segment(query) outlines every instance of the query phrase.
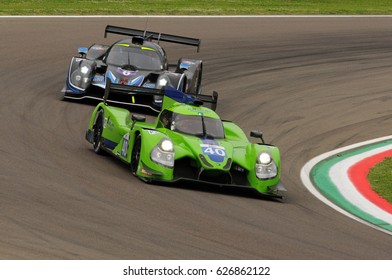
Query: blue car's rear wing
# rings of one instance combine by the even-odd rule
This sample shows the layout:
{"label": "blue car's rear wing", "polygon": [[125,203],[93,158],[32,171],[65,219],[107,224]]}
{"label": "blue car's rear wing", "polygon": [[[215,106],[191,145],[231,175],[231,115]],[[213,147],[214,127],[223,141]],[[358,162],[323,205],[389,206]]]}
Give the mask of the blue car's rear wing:
{"label": "blue car's rear wing", "polygon": [[153,39],[158,41],[162,41],[181,44],[195,46],[197,47],[197,51],[199,52],[201,41],[200,39],[180,36],[168,34],[149,31],[134,29],[122,27],[117,26],[107,25],[105,29],[105,34],[104,36],[106,39],[107,33],[110,33],[131,36],[136,36],[141,37],[145,39]]}
{"label": "blue car's rear wing", "polygon": [[211,109],[216,110],[218,98],[218,94],[215,90],[212,95],[207,95],[201,94],[193,95],[184,93],[169,86],[166,86],[161,89],[143,88],[143,87],[123,85],[121,84],[115,84],[111,83],[110,79],[107,79],[106,84],[103,100],[106,103],[110,94],[112,93],[128,95],[131,98],[132,95],[145,95],[150,96],[155,95],[166,96],[180,103],[190,104],[195,105],[201,105],[205,102],[211,104]]}

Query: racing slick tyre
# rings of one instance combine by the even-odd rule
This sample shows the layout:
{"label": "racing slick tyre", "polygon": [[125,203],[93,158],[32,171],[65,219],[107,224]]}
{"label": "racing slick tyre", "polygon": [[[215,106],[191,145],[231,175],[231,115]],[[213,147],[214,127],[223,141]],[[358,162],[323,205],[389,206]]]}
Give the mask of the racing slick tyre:
{"label": "racing slick tyre", "polygon": [[135,142],[132,151],[130,167],[131,165],[131,171],[134,176],[136,176],[137,171],[140,159],[141,147],[141,136],[139,135],[137,136],[136,137]]}
{"label": "racing slick tyre", "polygon": [[93,148],[95,153],[98,154],[103,154],[102,143],[103,122],[103,112],[104,111],[100,110],[97,112],[97,116],[93,127]]}

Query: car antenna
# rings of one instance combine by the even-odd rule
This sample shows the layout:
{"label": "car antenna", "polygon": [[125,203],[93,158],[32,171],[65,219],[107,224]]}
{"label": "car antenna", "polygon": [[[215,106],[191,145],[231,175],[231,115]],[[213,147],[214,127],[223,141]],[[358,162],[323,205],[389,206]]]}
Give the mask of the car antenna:
{"label": "car antenna", "polygon": [[144,30],[143,38],[145,39],[146,38],[147,28],[149,17],[147,17]]}

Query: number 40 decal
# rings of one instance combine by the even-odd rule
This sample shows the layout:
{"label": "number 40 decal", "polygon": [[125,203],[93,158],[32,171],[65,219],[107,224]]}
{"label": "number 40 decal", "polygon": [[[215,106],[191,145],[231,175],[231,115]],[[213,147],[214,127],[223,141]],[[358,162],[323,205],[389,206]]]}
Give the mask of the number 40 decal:
{"label": "number 40 decal", "polygon": [[222,147],[208,147],[203,149],[203,152],[208,155],[216,155],[220,156],[225,157],[226,155],[225,149]]}
{"label": "number 40 decal", "polygon": [[207,155],[210,159],[216,162],[222,162],[226,156],[226,152],[225,148],[221,146],[215,145],[202,144],[201,146],[203,154]]}

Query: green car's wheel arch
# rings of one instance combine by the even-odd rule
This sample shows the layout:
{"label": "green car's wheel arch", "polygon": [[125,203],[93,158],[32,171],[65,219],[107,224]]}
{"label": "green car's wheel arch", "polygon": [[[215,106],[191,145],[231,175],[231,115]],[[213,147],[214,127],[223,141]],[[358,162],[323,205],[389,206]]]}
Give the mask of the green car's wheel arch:
{"label": "green car's wheel arch", "polygon": [[94,152],[98,154],[102,154],[103,152],[102,146],[102,142],[103,122],[103,111],[102,109],[98,111],[96,115],[96,119],[93,128],[93,146]]}
{"label": "green car's wheel arch", "polygon": [[141,137],[142,136],[138,135],[136,137],[132,151],[131,160],[130,167],[131,165],[131,170],[132,174],[136,176],[140,160],[141,148]]}

